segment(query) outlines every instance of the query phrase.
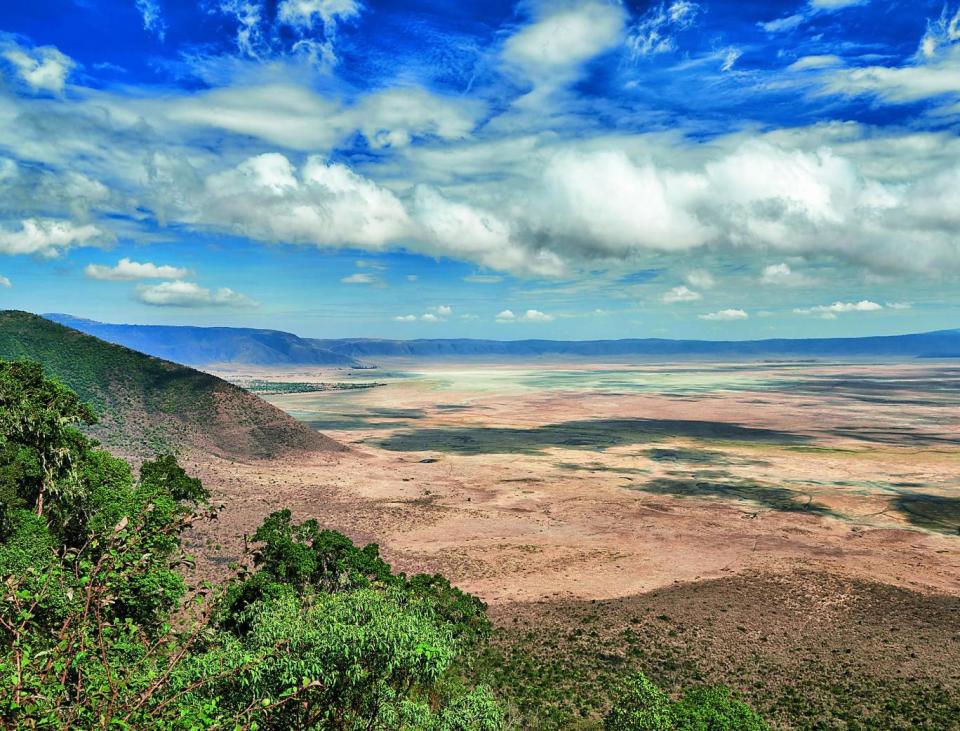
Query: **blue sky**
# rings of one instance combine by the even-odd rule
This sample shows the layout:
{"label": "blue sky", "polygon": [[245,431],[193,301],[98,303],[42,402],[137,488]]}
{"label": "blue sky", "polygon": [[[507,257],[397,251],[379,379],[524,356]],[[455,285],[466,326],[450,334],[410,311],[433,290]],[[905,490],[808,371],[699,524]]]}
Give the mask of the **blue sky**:
{"label": "blue sky", "polygon": [[312,336],[556,338],[665,337],[741,338],[892,333],[960,326],[960,138],[960,3],[852,0],[618,2],[614,0],[489,1],[233,0],[36,0],[0,7],[0,306],[63,312],[114,322],[217,324],[274,327]]}

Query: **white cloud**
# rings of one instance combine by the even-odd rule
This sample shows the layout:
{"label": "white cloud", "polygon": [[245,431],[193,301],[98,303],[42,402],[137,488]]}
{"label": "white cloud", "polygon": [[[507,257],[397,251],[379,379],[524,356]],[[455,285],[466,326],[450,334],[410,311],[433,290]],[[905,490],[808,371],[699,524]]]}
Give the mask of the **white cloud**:
{"label": "white cloud", "polygon": [[687,286],[682,285],[673,288],[667,292],[661,297],[661,301],[667,304],[671,304],[681,302],[688,302],[700,300],[702,296],[701,294],[688,288]]}
{"label": "white cloud", "polygon": [[159,4],[157,0],[136,0],[135,4],[142,17],[144,29],[154,34],[162,41],[164,40],[167,27]]}
{"label": "white cloud", "polygon": [[721,72],[727,72],[733,69],[734,66],[739,59],[743,54],[742,50],[735,48],[728,48],[724,54],[723,58],[723,62],[721,66]]}
{"label": "white cloud", "polygon": [[197,195],[178,201],[183,207],[180,218],[193,223],[261,240],[329,246],[348,246],[377,250],[412,233],[413,228],[404,206],[393,193],[339,163],[328,164],[317,156],[309,157],[299,171],[283,154],[269,153],[250,158],[233,168],[208,176]]}
{"label": "white cloud", "polygon": [[407,281],[411,282],[415,282],[419,279],[418,275],[413,274],[409,274],[405,277]]}
{"label": "white cloud", "polygon": [[441,305],[436,307],[432,308],[433,312],[442,317],[448,317],[452,315],[453,309],[449,306]]}
{"label": "white cloud", "polygon": [[826,54],[824,55],[810,55],[801,57],[787,67],[787,71],[802,71],[814,69],[820,69],[842,65],[843,61],[839,56]]}
{"label": "white cloud", "polygon": [[192,282],[177,280],[150,285],[139,285],[136,290],[137,297],[143,303],[156,306],[189,307],[219,306],[230,307],[245,307],[256,306],[255,302],[245,295],[228,288],[220,288],[214,291],[210,290]]}
{"label": "white cloud", "polygon": [[33,254],[48,258],[56,257],[65,250],[77,246],[91,245],[106,238],[104,232],[92,224],[76,224],[71,221],[32,218],[21,221],[20,230],[11,230],[0,226],[0,253],[16,255],[21,254]]}
{"label": "white cloud", "polygon": [[928,20],[927,31],[921,40],[919,53],[924,57],[928,59],[935,57],[941,48],[960,41],[960,6],[952,16],[949,13],[948,6],[944,5],[941,16],[935,20]]}
{"label": "white cloud", "polygon": [[90,264],[85,267],[84,272],[87,277],[101,280],[126,281],[140,279],[162,278],[169,279],[182,279],[190,274],[189,270],[168,265],[159,265],[149,262],[135,262],[126,257],[119,260],[117,264],[113,267],[102,265]]}
{"label": "white cloud", "polygon": [[361,4],[353,0],[283,0],[279,6],[277,15],[281,22],[304,32],[312,31],[318,23],[327,27],[340,21],[356,17],[361,9]]}
{"label": "white cloud", "polygon": [[815,284],[816,280],[800,272],[793,271],[787,263],[781,263],[774,265],[770,265],[764,268],[760,280],[763,284],[776,286],[799,287],[809,286]]}
{"label": "white cloud", "polygon": [[420,320],[427,322],[440,322],[442,319],[435,314],[431,313],[426,313],[421,316]]}
{"label": "white cloud", "polygon": [[711,273],[702,269],[688,271],[684,277],[685,281],[692,287],[703,289],[710,289],[714,287],[716,283],[715,279]]}
{"label": "white cloud", "polygon": [[371,275],[364,273],[354,273],[354,274],[341,278],[340,282],[347,284],[374,284],[377,280]]}
{"label": "white cloud", "polygon": [[459,316],[459,319],[467,321],[475,321],[480,319],[478,315],[472,314],[463,314]]}
{"label": "white cloud", "polygon": [[917,56],[905,65],[897,66],[869,66],[838,70],[824,78],[825,91],[851,96],[858,95],[870,95],[891,103],[907,103],[944,96],[950,102],[960,91],[960,8],[951,16],[946,6],[937,20],[928,20],[927,31],[921,40]]}
{"label": "white cloud", "polygon": [[533,22],[522,27],[505,41],[502,56],[509,66],[517,69],[535,84],[550,86],[564,83],[574,78],[583,64],[620,43],[627,14],[618,3],[601,0],[589,0],[580,3],[564,2],[539,2],[534,6],[535,16]]}
{"label": "white cloud", "polygon": [[888,302],[885,306],[890,309],[895,310],[908,310],[912,308],[912,304],[904,302]]}
{"label": "white cloud", "polygon": [[463,281],[470,283],[483,284],[495,284],[501,282],[504,277],[497,275],[472,274],[463,277]]}
{"label": "white cloud", "polygon": [[529,309],[517,316],[512,310],[507,309],[502,311],[496,315],[496,321],[500,323],[523,322],[533,322],[537,323],[551,321],[555,318],[551,315],[535,309]]}
{"label": "white cloud", "polygon": [[555,318],[551,315],[535,309],[527,309],[525,313],[517,318],[521,321],[528,322],[547,322],[551,321]]}
{"label": "white cloud", "polygon": [[748,313],[741,309],[725,309],[718,311],[702,315],[698,315],[700,319],[710,321],[731,321],[749,319]]}
{"label": "white cloud", "polygon": [[838,314],[856,312],[870,312],[882,310],[883,306],[875,302],[868,300],[863,300],[856,302],[844,302],[838,301],[830,305],[823,305],[806,308],[794,308],[794,314],[819,316],[825,319],[835,319]]}
{"label": "white cloud", "polygon": [[11,280],[5,276],[0,275],[0,287],[7,288],[11,288],[12,286]]}
{"label": "white cloud", "polygon": [[67,77],[75,65],[74,61],[54,47],[47,46],[28,49],[14,43],[8,43],[1,47],[0,55],[14,66],[20,78],[35,91],[47,91],[59,94],[63,92]]}
{"label": "white cloud", "polygon": [[393,318],[395,321],[402,322],[413,322],[417,320],[417,316],[412,314],[397,316]]}
{"label": "white cloud", "polygon": [[809,0],[810,7],[815,9],[832,11],[865,4],[870,0]]}
{"label": "white cloud", "polygon": [[664,2],[652,5],[647,11],[632,27],[629,34],[627,43],[634,56],[644,56],[672,51],[677,48],[675,33],[692,27],[701,9],[700,5],[689,0],[675,0],[668,4]]}
{"label": "white cloud", "polygon": [[762,29],[769,33],[778,33],[792,30],[803,24],[808,18],[807,14],[798,13],[758,24]]}

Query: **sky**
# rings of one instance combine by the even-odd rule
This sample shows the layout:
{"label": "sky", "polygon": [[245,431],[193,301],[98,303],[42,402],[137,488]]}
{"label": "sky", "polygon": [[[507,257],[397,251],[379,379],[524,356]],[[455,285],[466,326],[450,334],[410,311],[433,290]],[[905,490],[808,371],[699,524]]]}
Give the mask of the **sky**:
{"label": "sky", "polygon": [[0,4],[0,307],[64,313],[110,322],[248,326],[281,329],[312,337],[450,337],[587,339],[629,337],[732,339],[888,334],[960,327],[960,3],[919,0],[516,0],[71,0]]}

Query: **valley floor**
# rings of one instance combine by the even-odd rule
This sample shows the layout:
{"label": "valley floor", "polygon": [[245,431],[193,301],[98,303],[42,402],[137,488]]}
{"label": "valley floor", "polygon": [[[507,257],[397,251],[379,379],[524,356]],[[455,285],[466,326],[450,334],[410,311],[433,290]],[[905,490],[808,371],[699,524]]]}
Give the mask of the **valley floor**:
{"label": "valley floor", "polygon": [[[960,370],[944,363],[904,364],[523,364],[504,366],[394,364],[375,372],[320,371],[220,373],[236,381],[252,378],[290,383],[372,380],[388,384],[377,388],[270,395],[269,401],[351,447],[351,452],[245,463],[203,458],[193,466],[227,507],[214,531],[195,536],[208,572],[238,559],[244,539],[270,511],[286,506],[361,540],[379,542],[386,559],[402,570],[439,572],[487,601],[501,629],[501,647],[520,640],[556,657],[584,650],[572,632],[588,613],[596,675],[626,665],[646,667],[669,682],[701,677],[739,687],[784,727],[828,718],[828,726],[846,727],[829,700],[855,673],[882,687],[911,687],[915,706],[960,703],[960,534]],[[786,711],[791,702],[770,689],[792,687],[789,679],[824,687],[814,709]],[[668,659],[651,657],[649,644],[631,644],[630,637],[661,637],[654,645],[673,648]]]}

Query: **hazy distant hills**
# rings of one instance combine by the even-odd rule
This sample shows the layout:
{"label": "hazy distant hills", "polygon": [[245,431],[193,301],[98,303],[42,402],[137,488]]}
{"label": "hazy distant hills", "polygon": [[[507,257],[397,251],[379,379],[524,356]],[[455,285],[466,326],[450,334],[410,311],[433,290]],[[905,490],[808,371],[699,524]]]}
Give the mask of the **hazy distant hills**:
{"label": "hazy distant hills", "polygon": [[465,358],[565,356],[574,357],[720,357],[724,358],[837,357],[960,357],[960,330],[946,330],[917,334],[848,338],[776,339],[745,341],[722,341],[647,339],[602,340],[590,341],[439,339],[401,340],[379,339],[309,339],[279,331],[236,328],[132,325],[112,325],[57,314],[46,317],[92,335],[153,355],[188,364],[233,363],[260,365],[333,365],[356,366],[363,360],[374,360],[379,357]]}
{"label": "hazy distant hills", "polygon": [[960,357],[960,330],[944,330],[930,333],[852,338],[774,339],[747,341],[718,341],[651,339],[631,339],[584,341],[521,340],[513,341],[458,339],[434,340],[388,340],[364,339],[310,340],[325,350],[357,358],[400,356],[408,357],[507,356],[593,356],[712,357],[752,358],[783,357]]}
{"label": "hazy distant hills", "polygon": [[92,337],[35,315],[17,311],[0,311],[0,359],[26,358],[40,362],[48,373],[76,391],[97,413],[101,422],[90,431],[108,445],[128,454],[146,454],[156,451],[196,449],[232,458],[271,457],[291,451],[342,451],[342,445],[318,433],[256,396],[217,377]]}
{"label": "hazy distant hills", "polygon": [[184,364],[201,365],[216,363],[230,363],[254,365],[279,365],[286,364],[358,366],[351,356],[326,350],[315,341],[310,341],[283,331],[240,328],[109,324],[78,318],[65,314],[54,313],[43,315],[48,319],[96,337],[151,355]]}

